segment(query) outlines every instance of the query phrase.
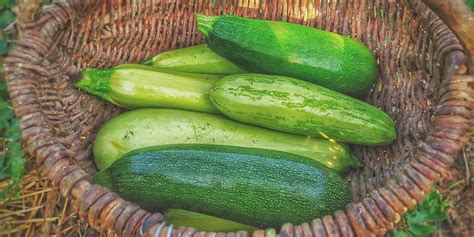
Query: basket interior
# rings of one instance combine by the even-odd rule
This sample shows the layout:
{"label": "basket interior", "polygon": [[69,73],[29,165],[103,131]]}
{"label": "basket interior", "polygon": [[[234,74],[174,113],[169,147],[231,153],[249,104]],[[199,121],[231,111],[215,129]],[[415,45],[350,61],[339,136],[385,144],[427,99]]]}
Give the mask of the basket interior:
{"label": "basket interior", "polygon": [[309,0],[275,1],[265,0],[217,1],[215,6],[209,1],[193,1],[115,1],[96,4],[71,13],[65,26],[57,32],[55,45],[41,64],[49,71],[38,77],[36,88],[42,112],[45,116],[45,123],[56,141],[60,142],[84,169],[91,173],[95,171],[90,145],[101,125],[122,110],[76,89],[71,85],[77,79],[81,69],[87,67],[104,68],[123,63],[140,62],[162,51],[189,46],[204,42],[202,37],[196,30],[195,12],[210,14],[234,14],[248,17],[291,22],[336,32],[361,41],[373,51],[379,64],[379,72],[375,85],[365,100],[387,112],[396,122],[398,137],[392,145],[372,147],[352,146],[353,150],[364,163],[364,167],[347,175],[357,200],[385,182],[387,178],[406,162],[419,142],[423,140],[430,129],[430,119],[437,104],[437,89],[443,79],[455,73],[455,69],[449,66],[452,54],[462,54],[459,42],[441,21],[423,5],[416,1],[365,0],[361,1],[331,0]]}

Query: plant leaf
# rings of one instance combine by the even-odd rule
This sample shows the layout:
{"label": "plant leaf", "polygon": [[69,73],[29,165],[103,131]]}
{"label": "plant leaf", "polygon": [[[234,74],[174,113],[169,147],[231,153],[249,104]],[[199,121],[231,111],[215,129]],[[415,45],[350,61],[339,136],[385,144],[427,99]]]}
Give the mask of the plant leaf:
{"label": "plant leaf", "polygon": [[474,11],[474,0],[464,0],[465,4],[468,6],[471,11]]}
{"label": "plant leaf", "polygon": [[15,18],[15,15],[9,10],[4,10],[0,15],[0,28],[4,28],[10,24]]}
{"label": "plant leaf", "polygon": [[16,1],[14,0],[6,0],[6,6],[11,9],[12,7],[16,5]]}
{"label": "plant leaf", "polygon": [[409,225],[408,230],[412,233],[414,237],[426,237],[433,233],[437,231],[437,227],[430,225]]}
{"label": "plant leaf", "polygon": [[3,180],[9,177],[10,176],[7,172],[6,173],[7,167],[4,166],[8,165],[6,163],[6,157],[7,156],[4,155],[0,156],[0,180]]}
{"label": "plant leaf", "polygon": [[0,200],[6,200],[8,198],[8,194],[9,188],[5,188],[0,194]]}
{"label": "plant leaf", "polygon": [[438,191],[433,191],[426,197],[426,201],[421,204],[422,209],[427,211],[427,215],[425,219],[426,222],[433,222],[442,221],[446,218],[446,214],[444,210],[446,204],[443,204],[443,201],[441,196]]}
{"label": "plant leaf", "polygon": [[409,224],[420,224],[424,222],[425,222],[426,218],[428,215],[428,213],[427,212],[423,210],[419,210],[419,211],[409,213],[406,215],[406,219]]}
{"label": "plant leaf", "polygon": [[[24,164],[25,166],[24,153],[19,140],[21,136],[20,127],[20,122],[15,116],[10,104],[9,97],[6,84],[4,80],[4,71],[3,64],[0,63],[0,135],[1,149],[3,149],[0,156],[0,180],[9,179],[6,186],[0,192],[0,199],[5,200],[11,195],[16,196],[20,195],[21,185],[21,179],[24,173]],[[10,9],[16,5],[16,0],[0,0],[0,27],[4,28],[13,22],[16,17]],[[0,54],[3,58],[12,45],[9,40],[10,36],[9,32],[3,32],[3,34],[0,33]]]}
{"label": "plant leaf", "polygon": [[14,117],[13,111],[9,108],[7,103],[5,102],[0,101],[0,121],[4,121],[7,122],[12,118]]}
{"label": "plant leaf", "polygon": [[24,161],[23,156],[24,156],[20,143],[16,142],[10,142],[8,145],[8,155],[11,159],[11,163],[10,168],[11,168],[11,172],[10,172],[13,179],[14,180],[18,180],[20,179],[23,173],[23,169]]}
{"label": "plant leaf", "polygon": [[409,237],[407,233],[403,231],[399,230],[396,228],[395,227],[392,231],[392,236],[395,237]]}
{"label": "plant leaf", "polygon": [[10,177],[8,173],[7,175],[6,171],[5,173],[3,169],[0,169],[0,180],[2,180],[2,181],[8,178],[9,177]]}
{"label": "plant leaf", "polygon": [[1,100],[0,101],[0,110],[7,109],[9,108],[8,104],[5,102]]}
{"label": "plant leaf", "polygon": [[2,38],[0,40],[0,54],[2,54],[2,55],[7,53],[8,51],[8,46],[9,34],[4,34]]}
{"label": "plant leaf", "polygon": [[418,204],[417,208],[409,212],[404,215],[407,225],[407,230],[411,236],[416,237],[423,237],[428,236],[433,233],[437,231],[437,226],[430,224],[442,221],[446,219],[446,215],[445,208],[450,205],[448,201],[443,199],[439,192],[434,191],[426,195],[424,202]]}
{"label": "plant leaf", "polygon": [[6,138],[14,141],[19,140],[21,137],[21,133],[19,123],[20,125],[20,121],[19,120],[15,118],[11,123],[11,127],[7,129],[6,136]]}
{"label": "plant leaf", "polygon": [[[3,84],[0,80],[0,101],[5,100],[8,98],[7,88],[6,83],[3,82]],[[3,70],[3,64],[0,64],[1,66],[2,71],[1,69],[2,72]]]}

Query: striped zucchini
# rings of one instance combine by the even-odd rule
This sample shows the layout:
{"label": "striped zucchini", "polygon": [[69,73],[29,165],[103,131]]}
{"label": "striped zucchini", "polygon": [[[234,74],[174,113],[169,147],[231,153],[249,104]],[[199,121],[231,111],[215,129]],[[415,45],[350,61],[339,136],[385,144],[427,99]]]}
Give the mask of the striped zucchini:
{"label": "striped zucchini", "polygon": [[200,45],[178,49],[161,53],[144,63],[144,64],[159,68],[168,69],[176,71],[195,73],[216,74],[226,74],[228,75],[241,73],[245,73],[245,70],[244,70],[220,56],[211,51],[205,43]]}
{"label": "striped zucchini", "polygon": [[314,84],[288,77],[258,74],[241,74],[226,77],[217,82],[210,92],[211,100],[218,109],[229,117],[241,122],[247,123],[281,131],[303,135],[325,137],[348,143],[367,145],[378,145],[390,143],[397,137],[393,120],[381,110],[367,103]]}
{"label": "striped zucchini", "polygon": [[121,107],[128,108],[168,108],[189,110],[212,113],[219,113],[218,111],[209,100],[209,91],[213,84],[220,79],[222,75],[188,73],[180,72],[175,72],[163,69],[157,69],[149,66],[139,65],[122,65],[111,69],[86,69],[82,74],[82,79],[75,84],[75,86]]}
{"label": "striped zucchini", "polygon": [[174,209],[166,209],[163,213],[164,218],[167,224],[171,224],[177,227],[181,227],[181,226],[194,228],[200,231],[219,232],[235,232],[243,230],[251,233],[258,228],[225,219],[191,211],[180,209]]}

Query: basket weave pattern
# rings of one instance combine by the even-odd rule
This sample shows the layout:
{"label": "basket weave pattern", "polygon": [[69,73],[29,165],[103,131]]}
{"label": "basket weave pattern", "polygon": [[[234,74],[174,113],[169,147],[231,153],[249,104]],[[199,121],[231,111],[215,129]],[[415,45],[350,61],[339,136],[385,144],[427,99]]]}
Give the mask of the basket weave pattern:
{"label": "basket weave pattern", "polygon": [[[354,151],[364,161],[365,167],[347,176],[356,198],[346,209],[302,225],[284,224],[279,232],[280,236],[365,236],[382,235],[401,219],[401,214],[415,206],[449,168],[460,150],[466,145],[472,133],[474,82],[466,75],[466,61],[462,46],[446,25],[419,0],[392,1],[382,0],[339,1],[285,0],[222,0],[213,9],[211,1],[194,0],[190,1],[170,0],[124,1],[118,0],[96,1],[64,0],[38,11],[34,21],[21,24],[21,35],[16,48],[11,51],[5,66],[9,91],[12,98],[14,110],[21,120],[22,136],[28,151],[42,168],[43,174],[57,184],[62,195],[71,198],[81,217],[88,220],[91,226],[106,233],[127,236],[141,235],[162,236],[248,236],[247,232],[227,233],[207,233],[184,227],[176,228],[162,223],[163,218],[160,213],[151,214],[124,200],[106,188],[90,184],[90,175],[97,170],[91,156],[91,144],[97,131],[101,125],[122,110],[73,88],[72,83],[76,81],[81,70],[86,67],[109,67],[122,63],[139,62],[165,50],[189,46],[203,42],[202,36],[196,32],[195,12],[210,14],[232,14],[255,18],[287,21],[340,33],[361,41],[373,51],[379,62],[379,75],[373,90],[367,97],[367,101],[383,109],[396,121],[398,138],[392,145],[373,147],[353,146]],[[275,236],[275,229],[254,231],[253,236]]]}

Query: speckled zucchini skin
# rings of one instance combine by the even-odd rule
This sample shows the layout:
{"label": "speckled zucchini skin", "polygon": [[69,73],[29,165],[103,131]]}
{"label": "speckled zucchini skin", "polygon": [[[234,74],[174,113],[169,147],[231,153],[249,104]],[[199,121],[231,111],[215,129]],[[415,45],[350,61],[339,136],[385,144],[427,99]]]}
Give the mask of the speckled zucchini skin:
{"label": "speckled zucchini skin", "polygon": [[374,56],[364,45],[357,41],[334,33],[300,25],[282,22],[258,20],[229,15],[217,16],[206,16],[197,14],[198,23],[198,30],[203,33],[211,50],[223,57],[251,72],[289,76],[320,85],[345,94],[358,97],[366,95],[372,87],[377,71],[377,65]]}
{"label": "speckled zucchini skin", "polygon": [[154,147],[135,151],[118,160],[107,169],[96,174],[94,181],[110,188],[124,198],[152,211],[168,208],[181,208],[260,227],[277,227],[288,222],[299,224],[310,221],[314,218],[330,214],[346,205],[352,201],[352,194],[347,184],[338,174],[304,157],[276,151],[236,147],[208,145],[171,145]]}

